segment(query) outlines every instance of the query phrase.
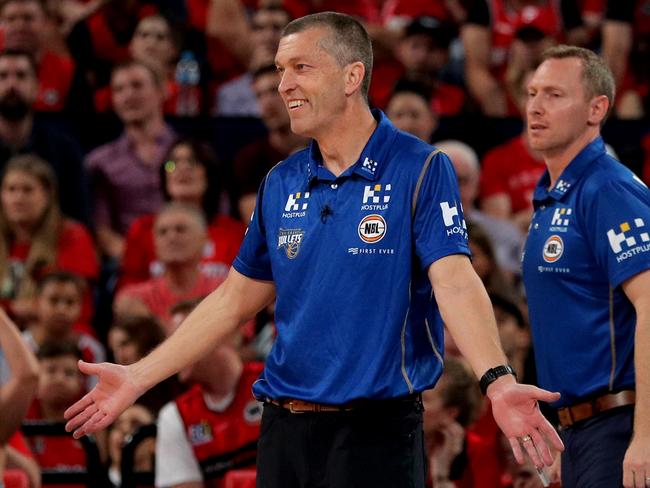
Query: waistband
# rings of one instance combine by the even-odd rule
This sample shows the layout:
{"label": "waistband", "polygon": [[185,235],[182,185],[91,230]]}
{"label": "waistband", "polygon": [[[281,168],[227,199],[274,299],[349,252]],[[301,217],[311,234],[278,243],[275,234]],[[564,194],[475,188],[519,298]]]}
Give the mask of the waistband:
{"label": "waistband", "polygon": [[287,410],[294,414],[309,413],[334,412],[347,412],[365,409],[377,409],[402,404],[422,402],[420,393],[391,399],[362,399],[356,400],[340,405],[323,404],[296,399],[268,399],[264,402]]}
{"label": "waistband", "polygon": [[576,423],[590,418],[603,412],[616,408],[635,404],[635,390],[624,390],[617,393],[603,395],[587,401],[575,404],[574,405],[558,409],[558,414],[560,425],[564,428],[569,427]]}

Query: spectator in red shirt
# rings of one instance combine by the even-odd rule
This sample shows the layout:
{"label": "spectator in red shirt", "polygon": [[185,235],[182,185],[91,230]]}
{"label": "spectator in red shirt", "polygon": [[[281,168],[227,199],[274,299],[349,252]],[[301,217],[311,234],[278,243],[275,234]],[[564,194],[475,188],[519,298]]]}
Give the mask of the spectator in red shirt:
{"label": "spectator in red shirt", "polygon": [[262,368],[261,363],[243,363],[235,348],[241,339],[236,332],[196,363],[178,373],[181,380],[195,386],[161,409],[158,421],[158,436],[156,442],[156,486],[163,488],[198,486],[223,488],[223,476],[230,469],[255,465],[256,453],[261,417],[261,405],[252,394],[252,384],[257,380]]}
{"label": "spectator in red shirt", "polygon": [[[122,365],[128,365],[136,362],[150,352],[165,339],[166,334],[159,322],[151,316],[130,316],[126,317],[118,317],[111,326],[108,333],[108,344],[115,362]],[[152,388],[139,399],[138,403],[145,407],[155,415],[163,405],[180,394],[183,390],[175,375]]]}
{"label": "spectator in red shirt", "polygon": [[492,117],[519,116],[516,103],[508,99],[505,84],[505,75],[510,58],[510,50],[519,33],[524,29],[531,27],[542,33],[542,37],[565,41],[570,44],[584,45],[588,39],[586,30],[583,26],[581,15],[575,0],[474,0],[469,9],[466,23],[462,26],[461,35],[465,52],[465,73],[468,90],[486,116]]}
{"label": "spectator in red shirt", "polygon": [[[176,141],[159,171],[164,201],[177,202],[192,206],[203,212],[205,218],[208,223],[208,239],[203,250],[201,265],[204,272],[215,277],[224,278],[239,249],[244,233],[244,225],[234,219],[218,212],[222,193],[222,175],[213,152],[208,145],[186,138]],[[164,273],[164,266],[156,256],[154,245],[154,227],[155,215],[148,214],[140,217],[133,222],[126,236],[124,256],[122,261],[120,287],[160,276]]]}
{"label": "spectator in red shirt", "polygon": [[386,110],[386,114],[396,127],[412,134],[426,142],[430,142],[433,134],[438,125],[438,114],[433,112],[429,103],[428,94],[425,85],[410,83],[406,80],[398,83],[388,103]]}
{"label": "spectator in red shirt", "polygon": [[[38,357],[40,365],[40,375],[36,398],[27,415],[26,420],[39,420],[53,422],[59,422],[63,420],[63,413],[68,406],[82,396],[84,388],[84,379],[76,365],[82,354],[74,341],[54,341],[44,343],[39,350]],[[70,436],[29,436],[28,441],[30,447],[42,469],[47,469],[64,471],[85,469],[87,463],[85,450],[80,442]],[[80,485],[63,485],[62,488]]]}
{"label": "spectator in red shirt", "polygon": [[[36,318],[23,333],[23,337],[36,354],[42,345],[48,341],[65,340],[75,342],[81,352],[82,359],[93,363],[106,361],[106,353],[104,348],[98,341],[88,334],[74,331],[73,327],[78,321],[81,314],[84,291],[84,282],[78,277],[70,273],[62,272],[53,272],[45,276],[38,284],[35,303]],[[95,378],[88,377],[87,387],[88,391],[95,384]]]}
{"label": "spectator in red shirt", "polygon": [[47,15],[44,3],[39,0],[10,0],[4,2],[0,8],[0,21],[2,25],[4,36],[1,49],[17,49],[27,51],[36,59],[38,67],[39,91],[34,107],[37,111],[52,112],[59,112],[63,111],[72,88],[75,71],[75,63],[69,56],[52,51],[47,44]]}
{"label": "spectator in red shirt", "polygon": [[[526,233],[533,213],[532,197],[536,184],[546,168],[542,159],[529,145],[526,133],[524,130],[520,135],[488,151],[483,158],[479,196],[481,209],[489,216],[500,219],[508,220],[517,226],[522,232]],[[519,102],[519,106],[523,111],[527,94],[527,84],[533,71],[522,71],[514,85],[519,88],[513,94]]]}
{"label": "spectator in red shirt", "polygon": [[424,391],[422,397],[425,410],[424,417],[424,432],[430,464],[431,486],[438,488],[501,488],[501,468],[494,445],[466,429],[477,416],[481,403],[481,397],[475,378],[463,360],[449,356],[445,361],[445,371],[434,389]]}
{"label": "spectator in red shirt", "polygon": [[154,228],[156,255],[165,268],[162,275],[140,283],[126,286],[118,293],[113,307],[117,316],[138,315],[152,315],[162,322],[164,329],[169,330],[170,308],[178,302],[207,295],[223,282],[224,278],[208,275],[200,265],[204,247],[207,240],[207,232],[205,220],[200,210],[194,207],[180,203],[174,202],[164,207],[156,217]]}
{"label": "spectator in red shirt", "polygon": [[61,215],[57,197],[58,189],[53,171],[46,162],[34,155],[15,156],[8,163],[0,181],[0,233],[3,237],[0,241],[0,277],[3,285],[0,291],[0,297],[17,319],[27,322],[34,317],[34,301],[38,280],[49,272],[56,269],[76,274],[85,280],[86,288],[85,300],[81,323],[88,323],[92,314],[90,285],[98,278],[98,262],[92,238],[84,226]]}

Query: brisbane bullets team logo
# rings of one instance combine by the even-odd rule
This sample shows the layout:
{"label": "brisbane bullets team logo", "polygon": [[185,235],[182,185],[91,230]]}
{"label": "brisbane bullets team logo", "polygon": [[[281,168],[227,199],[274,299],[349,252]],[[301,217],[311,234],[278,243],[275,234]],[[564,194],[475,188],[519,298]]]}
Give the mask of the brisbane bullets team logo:
{"label": "brisbane bullets team logo", "polygon": [[304,231],[301,229],[280,229],[278,237],[278,249],[284,248],[286,254],[289,259],[297,258],[304,235]]}

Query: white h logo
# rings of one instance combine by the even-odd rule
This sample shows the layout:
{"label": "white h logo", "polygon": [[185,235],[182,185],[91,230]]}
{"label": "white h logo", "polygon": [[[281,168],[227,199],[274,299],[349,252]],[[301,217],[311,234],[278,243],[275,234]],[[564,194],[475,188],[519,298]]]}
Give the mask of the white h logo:
{"label": "white h logo", "polygon": [[[301,197],[301,192],[294,194],[290,194],[287,200],[285,207],[286,212],[302,210],[306,210],[307,208],[308,202],[302,203],[302,209],[299,201]],[[306,201],[309,197],[310,193],[306,191],[303,197]]]}
{"label": "white h logo", "polygon": [[442,210],[443,218],[445,226],[449,227],[454,225],[453,217],[459,215],[458,210],[456,205],[450,207],[448,202],[441,202],[440,206]]}
{"label": "white h logo", "polygon": [[554,214],[551,223],[552,226],[563,226],[565,227],[569,225],[569,218],[564,219],[563,216],[570,216],[572,213],[572,209],[568,208],[559,208],[554,211]]}
{"label": "white h logo", "polygon": [[[363,204],[367,204],[369,200],[372,200],[372,203],[377,204],[381,202],[382,198],[380,195],[376,195],[376,193],[381,192],[381,186],[382,185],[378,184],[373,186],[368,185],[364,187]],[[388,203],[390,200],[390,195],[384,195],[383,198],[383,203]],[[391,188],[391,184],[387,184],[384,188],[384,192],[390,192]]]}
{"label": "white h logo", "polygon": [[[619,234],[612,229],[608,230],[607,235],[610,245],[613,251],[618,254],[622,251],[622,243],[625,242],[628,247],[636,246],[637,242],[633,236],[626,237],[625,232],[629,231],[631,228],[628,222],[623,222],[619,227],[621,231]],[[646,231],[639,234],[642,241],[647,243],[650,242],[650,236]],[[643,219],[639,218],[635,218],[634,223],[637,228],[643,228],[645,225]]]}

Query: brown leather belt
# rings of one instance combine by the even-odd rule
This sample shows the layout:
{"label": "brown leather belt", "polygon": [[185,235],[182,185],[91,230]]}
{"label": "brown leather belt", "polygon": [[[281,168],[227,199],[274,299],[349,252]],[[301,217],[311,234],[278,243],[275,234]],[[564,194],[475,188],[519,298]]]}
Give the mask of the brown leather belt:
{"label": "brown leather belt", "polygon": [[588,419],[600,413],[616,408],[635,404],[635,391],[631,390],[624,390],[614,394],[607,394],[596,398],[590,401],[576,404],[568,407],[558,409],[558,413],[560,424],[564,429],[580,421]]}
{"label": "brown leather belt", "polygon": [[350,411],[354,409],[354,406],[342,405],[331,405],[314,403],[306,401],[293,399],[289,399],[284,401],[270,400],[267,403],[286,409],[295,414],[302,413],[334,412]]}
{"label": "brown leather belt", "polygon": [[421,402],[421,398],[420,394],[412,394],[407,396],[383,400],[377,400],[359,399],[346,404],[340,405],[320,404],[302,400],[292,399],[277,400],[271,399],[266,399],[267,403],[286,409],[295,414],[308,413],[333,412],[347,412],[372,406],[376,408],[382,406],[401,404],[405,402]]}

